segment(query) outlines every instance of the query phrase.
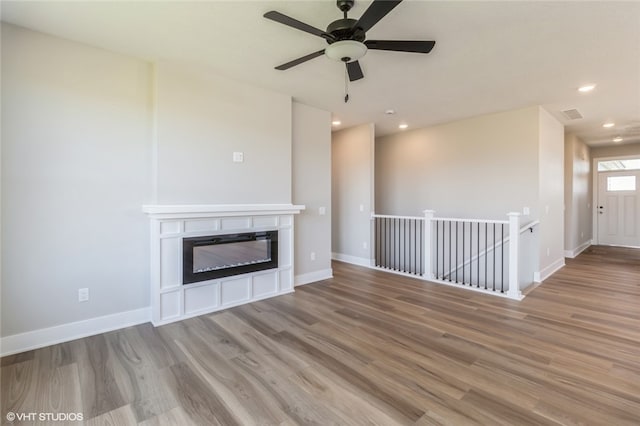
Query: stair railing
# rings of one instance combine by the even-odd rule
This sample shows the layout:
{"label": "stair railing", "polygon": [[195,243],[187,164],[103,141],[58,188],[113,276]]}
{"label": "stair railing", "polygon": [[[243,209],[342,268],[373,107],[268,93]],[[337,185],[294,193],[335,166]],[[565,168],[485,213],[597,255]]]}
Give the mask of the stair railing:
{"label": "stair railing", "polygon": [[[469,219],[436,217],[434,210],[425,210],[423,217],[372,214],[374,234],[375,267],[392,272],[419,277],[434,282],[456,286],[519,300],[523,298],[521,288],[533,282],[533,277],[521,276],[521,263],[533,261],[531,259],[523,259],[520,252],[522,232],[528,231],[533,232],[539,222],[532,222],[521,228],[519,213],[508,213],[508,220]],[[523,271],[533,270],[530,264]]]}

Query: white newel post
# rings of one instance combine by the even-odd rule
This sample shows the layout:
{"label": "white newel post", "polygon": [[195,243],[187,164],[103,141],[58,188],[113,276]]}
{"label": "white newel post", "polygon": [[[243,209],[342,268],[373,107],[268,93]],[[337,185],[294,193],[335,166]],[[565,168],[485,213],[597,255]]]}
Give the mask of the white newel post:
{"label": "white newel post", "polygon": [[520,228],[520,213],[512,212],[508,213],[509,221],[509,286],[507,296],[510,298],[518,300],[522,298],[519,288],[519,250]]}
{"label": "white newel post", "polygon": [[424,269],[423,278],[431,280],[434,279],[432,268],[432,255],[431,251],[433,246],[431,239],[432,239],[432,220],[435,215],[435,210],[424,210],[423,212],[425,220],[423,234],[424,240],[423,253],[424,265]]}

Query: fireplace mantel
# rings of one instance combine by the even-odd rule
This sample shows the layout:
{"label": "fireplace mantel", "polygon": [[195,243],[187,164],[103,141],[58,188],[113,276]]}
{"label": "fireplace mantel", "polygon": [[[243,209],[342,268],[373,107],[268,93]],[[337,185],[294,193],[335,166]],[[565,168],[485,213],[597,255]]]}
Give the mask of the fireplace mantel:
{"label": "fireplace mantel", "polygon": [[[275,296],[293,292],[294,238],[293,216],[306,208],[302,205],[282,204],[238,204],[208,205],[144,205],[142,209],[150,218],[150,264],[152,321],[155,326]],[[268,230],[278,231],[278,267],[265,271],[253,272],[184,285],[182,281],[183,238]]]}
{"label": "fireplace mantel", "polygon": [[263,215],[298,214],[305,209],[305,205],[279,204],[229,204],[217,205],[205,204],[199,205],[143,205],[143,212],[147,213],[150,217],[167,219],[176,218],[211,217],[259,215]]}

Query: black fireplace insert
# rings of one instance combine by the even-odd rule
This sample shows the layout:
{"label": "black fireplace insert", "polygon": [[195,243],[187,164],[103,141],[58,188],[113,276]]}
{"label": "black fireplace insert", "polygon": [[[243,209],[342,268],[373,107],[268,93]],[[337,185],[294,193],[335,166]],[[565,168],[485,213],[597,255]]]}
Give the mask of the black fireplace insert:
{"label": "black fireplace insert", "polygon": [[187,238],[183,238],[183,284],[187,284],[229,276],[271,269],[278,267],[278,231],[262,231],[258,232],[243,233]]}

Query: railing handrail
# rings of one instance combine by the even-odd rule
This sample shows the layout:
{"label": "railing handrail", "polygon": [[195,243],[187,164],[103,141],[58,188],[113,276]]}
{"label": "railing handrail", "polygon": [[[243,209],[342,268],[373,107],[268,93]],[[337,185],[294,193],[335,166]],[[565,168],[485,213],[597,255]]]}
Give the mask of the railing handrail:
{"label": "railing handrail", "polygon": [[383,215],[372,213],[371,216],[372,220],[374,218],[387,218],[400,219],[419,220],[423,220],[426,218],[423,216],[410,216],[390,215]]}
{"label": "railing handrail", "polygon": [[[507,224],[510,222],[507,220],[496,220],[474,219],[448,218],[435,217],[430,220],[445,221],[472,223]],[[416,216],[389,215],[385,215],[372,213],[370,218],[386,218],[399,219],[420,220],[424,220],[424,217]],[[521,234],[530,229],[540,224],[540,220],[534,220],[525,225],[520,228],[519,233]],[[504,242],[506,242],[509,240],[509,236],[506,236]]]}
{"label": "railing handrail", "polygon": [[[431,220],[449,221],[456,222],[461,222],[472,223],[507,224],[510,222],[507,220],[498,220],[476,219],[448,218],[435,217]],[[370,218],[385,218],[402,219],[419,220],[423,220],[426,218],[423,216],[415,216],[393,215],[387,215],[372,213]],[[520,232],[521,233],[540,224],[540,220],[535,220],[521,227]]]}
{"label": "railing handrail", "polygon": [[532,233],[533,231],[533,227],[534,227],[540,224],[540,222],[539,220],[535,220],[521,227],[519,233],[521,234],[525,232],[527,230],[531,229]]}
{"label": "railing handrail", "polygon": [[451,218],[433,217],[432,220],[437,221],[461,222],[468,223],[478,223],[499,224],[509,224],[509,220],[499,220],[477,219],[471,219]]}

